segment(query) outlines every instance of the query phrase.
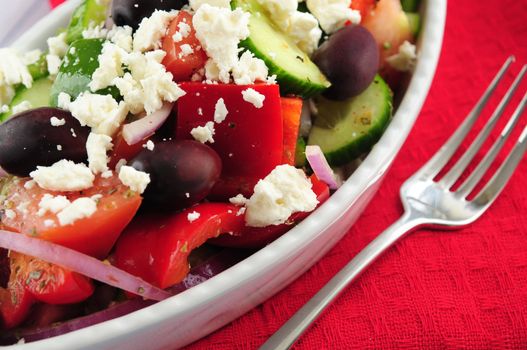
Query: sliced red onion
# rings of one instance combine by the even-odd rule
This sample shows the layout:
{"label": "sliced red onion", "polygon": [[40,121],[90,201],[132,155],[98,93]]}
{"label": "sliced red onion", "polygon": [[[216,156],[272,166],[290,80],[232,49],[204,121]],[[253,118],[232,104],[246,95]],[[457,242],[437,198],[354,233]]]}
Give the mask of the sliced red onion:
{"label": "sliced red onion", "polygon": [[342,180],[337,176],[333,170],[329,165],[320,147],[316,145],[310,145],[306,147],[305,155],[308,161],[315,174],[319,179],[327,184],[329,188],[335,190],[339,188],[342,184]]}
{"label": "sliced red onion", "polygon": [[134,145],[144,140],[148,137],[154,134],[156,130],[160,128],[169,116],[175,103],[165,102],[162,108],[140,119],[129,124],[124,125],[122,131],[122,136],[128,145]]}
{"label": "sliced red onion", "polygon": [[[155,302],[138,298],[120,303],[109,308],[89,315],[45,327],[18,330],[0,335],[0,344],[5,345],[12,344],[23,338],[25,342],[30,342],[48,338],[60,335],[125,315],[151,305]],[[186,290],[203,282],[222,272],[248,256],[251,251],[239,250],[230,250],[226,249],[211,257],[201,264],[193,268],[185,280],[169,289],[172,293],[176,294]]]}
{"label": "sliced red onion", "polygon": [[0,230],[0,247],[1,247],[34,257],[63,267],[107,284],[141,296],[145,298],[158,301],[163,300],[171,296],[171,294],[146,282],[141,279],[115,267],[104,263],[94,258],[71,249],[50,242],[35,238],[22,234],[8,231]]}

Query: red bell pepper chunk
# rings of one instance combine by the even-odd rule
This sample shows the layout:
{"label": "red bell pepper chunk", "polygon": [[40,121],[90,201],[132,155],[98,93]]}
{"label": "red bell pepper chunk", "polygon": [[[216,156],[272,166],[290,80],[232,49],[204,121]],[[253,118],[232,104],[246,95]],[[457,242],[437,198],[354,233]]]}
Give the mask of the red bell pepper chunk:
{"label": "red bell pepper chunk", "polygon": [[282,98],[281,100],[283,124],[283,145],[284,149],[282,162],[284,164],[295,165],[295,154],[299,132],[303,101],[299,98]]}
{"label": "red bell pepper chunk", "polygon": [[[261,228],[245,226],[242,231],[235,231],[230,234],[224,234],[217,238],[210,241],[211,243],[225,247],[248,248],[257,248],[265,246],[285,233],[302,220],[307,217],[310,213],[306,212],[299,212],[292,215],[286,223],[279,225],[273,225]],[[329,187],[314,175],[310,177],[313,186],[312,189],[317,196],[320,205],[330,197]]]}
{"label": "red bell pepper chunk", "polygon": [[[247,86],[224,84],[180,83],[180,87],[187,93],[177,101],[177,130],[176,134],[178,139],[192,139],[191,130],[214,120],[215,104],[222,97],[229,113],[223,122],[215,125],[214,143],[209,145],[219,154],[223,163],[223,170],[220,180],[213,189],[211,194],[214,199],[225,200],[240,193],[250,196],[256,183],[267,175],[278,165],[282,163],[283,149],[283,127],[279,86],[266,84]],[[262,108],[258,108],[243,99],[242,92],[248,88],[252,88],[265,96]]]}
{"label": "red bell pepper chunk", "polygon": [[[231,204],[217,203],[204,203],[176,214],[149,214],[139,217],[130,224],[117,242],[114,257],[114,264],[118,267],[143,279],[161,288],[166,288],[183,280],[189,271],[188,257],[192,250],[198,247],[210,238],[215,237],[225,232],[238,232],[244,228],[244,215],[238,215],[239,208]],[[195,220],[189,219],[189,214],[194,212],[199,213],[199,217]]]}

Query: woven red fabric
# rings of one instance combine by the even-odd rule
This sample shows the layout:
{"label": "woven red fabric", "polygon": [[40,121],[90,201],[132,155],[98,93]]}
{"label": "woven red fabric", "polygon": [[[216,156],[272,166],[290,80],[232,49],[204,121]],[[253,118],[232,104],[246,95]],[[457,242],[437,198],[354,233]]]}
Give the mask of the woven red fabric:
{"label": "woven red fabric", "polygon": [[[524,161],[500,198],[478,222],[462,231],[446,232],[419,231],[407,237],[391,249],[351,286],[296,345],[294,349],[380,349],[403,348],[426,349],[449,348],[482,349],[494,348],[527,349],[527,189],[527,161]],[[342,266],[402,213],[398,192],[402,182],[438,149],[470,109],[508,55],[513,53],[521,64],[527,61],[527,6],[524,0],[453,0],[448,2],[448,18],[442,55],[432,89],[414,129],[378,193],[363,215],[343,240],[309,271],[277,295],[226,327],[190,346],[188,350],[209,349],[254,349],[260,345],[339,270]],[[512,72],[518,72],[520,64],[516,64]],[[506,77],[510,84],[512,73]]]}

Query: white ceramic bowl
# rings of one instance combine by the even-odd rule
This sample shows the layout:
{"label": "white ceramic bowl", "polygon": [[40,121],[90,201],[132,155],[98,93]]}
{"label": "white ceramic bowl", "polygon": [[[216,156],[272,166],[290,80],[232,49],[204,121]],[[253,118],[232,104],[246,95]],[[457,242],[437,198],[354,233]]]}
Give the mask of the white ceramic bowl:
{"label": "white ceramic bowl", "polygon": [[[174,349],[190,343],[210,333],[240,316],[276,293],[302,274],[324,255],[347,232],[376,192],[384,175],[404,142],[416,119],[427,94],[434,75],[441,47],[446,14],[446,0],[426,0],[423,9],[423,29],[419,46],[419,59],[415,72],[404,97],[388,129],[361,165],[338,191],[314,213],[282,237],[243,261],[217,276],[185,292],[149,307],[122,317],[54,338],[16,346],[19,350],[64,349]],[[65,27],[73,10],[80,1],[70,0],[38,23],[13,45],[23,50],[38,48],[45,49],[46,38],[55,34],[57,28]]]}

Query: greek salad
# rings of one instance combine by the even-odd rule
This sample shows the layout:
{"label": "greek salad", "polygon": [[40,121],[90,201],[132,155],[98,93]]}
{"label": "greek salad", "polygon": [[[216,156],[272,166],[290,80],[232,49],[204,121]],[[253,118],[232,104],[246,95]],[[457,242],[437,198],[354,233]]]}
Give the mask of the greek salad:
{"label": "greek salad", "polygon": [[0,48],[0,343],[8,344],[51,337],[123,315],[174,295],[215,275],[288,231],[328,198],[341,185],[349,166],[372,148],[391,119],[394,93],[415,65],[419,20],[417,0],[83,0],[66,27],[47,40],[47,51],[20,52],[11,48]]}

